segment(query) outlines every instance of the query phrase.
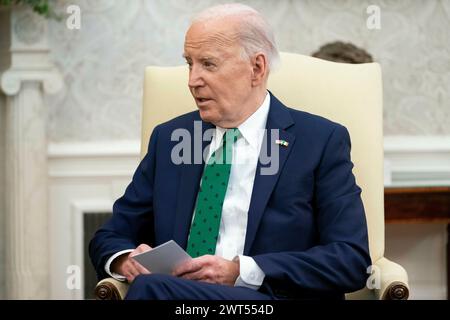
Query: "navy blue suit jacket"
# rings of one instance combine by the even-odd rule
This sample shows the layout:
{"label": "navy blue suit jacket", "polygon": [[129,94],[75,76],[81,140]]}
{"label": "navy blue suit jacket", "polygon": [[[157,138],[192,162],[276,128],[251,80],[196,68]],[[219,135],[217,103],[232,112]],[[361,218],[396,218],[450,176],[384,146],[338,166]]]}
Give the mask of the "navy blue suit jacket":
{"label": "navy blue suit jacket", "polygon": [[[272,95],[266,129],[279,129],[279,138],[290,143],[287,147],[279,147],[279,171],[272,175],[261,175],[262,162],[258,163],[248,216],[244,255],[252,256],[266,276],[260,290],[283,297],[342,297],[343,293],[357,290],[363,287],[367,278],[366,269],[370,264],[367,231],[364,209],[360,196],[361,189],[356,185],[350,158],[350,137],[345,127],[318,116],[288,108]],[[123,196],[115,202],[112,217],[96,233],[90,244],[90,255],[100,279],[106,277],[104,266],[107,259],[113,254],[121,250],[133,248],[142,243],[156,246],[173,238],[181,247],[186,248],[190,225],[204,164],[174,164],[171,160],[172,148],[180,141],[171,141],[172,131],[181,128],[187,129],[194,137],[194,121],[201,121],[199,111],[194,111],[157,126],[152,133],[147,154],[141,162]],[[275,140],[268,135],[263,142],[271,152],[276,145]],[[192,148],[205,148],[209,142],[195,145],[191,140]],[[202,122],[202,132],[214,126],[208,123]]]}

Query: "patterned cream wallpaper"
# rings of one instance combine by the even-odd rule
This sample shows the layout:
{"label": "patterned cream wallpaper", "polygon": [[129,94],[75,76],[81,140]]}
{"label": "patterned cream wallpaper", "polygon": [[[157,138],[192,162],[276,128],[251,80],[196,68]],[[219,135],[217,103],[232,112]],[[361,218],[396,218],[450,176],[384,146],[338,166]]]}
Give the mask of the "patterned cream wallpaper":
{"label": "patterned cream wallpaper", "polygon": [[[144,67],[149,64],[170,65],[184,63],[181,57],[184,35],[190,16],[205,7],[224,1],[202,0],[135,0],[131,1],[113,0],[58,0],[58,11],[64,13],[67,5],[78,4],[81,9],[81,30],[68,30],[64,22],[50,21],[51,36],[50,43],[54,60],[64,75],[66,90],[48,99],[50,110],[49,133],[51,141],[72,141],[139,139],[142,80]],[[286,0],[272,1],[254,0],[242,2],[250,5],[262,12],[274,27],[280,49],[309,55],[325,43],[337,40],[348,41],[367,50],[382,65],[384,80],[384,120],[385,135],[450,135],[450,0],[375,0],[371,1],[351,0]],[[381,10],[381,30],[370,30],[366,27],[367,7],[371,4],[378,5]]]}

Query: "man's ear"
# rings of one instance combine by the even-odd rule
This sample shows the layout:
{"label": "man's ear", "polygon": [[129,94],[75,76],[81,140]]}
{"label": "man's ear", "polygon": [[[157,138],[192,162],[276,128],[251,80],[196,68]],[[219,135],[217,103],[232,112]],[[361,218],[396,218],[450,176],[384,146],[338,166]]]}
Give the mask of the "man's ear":
{"label": "man's ear", "polygon": [[251,62],[252,62],[253,73],[252,78],[252,85],[254,86],[258,86],[265,82],[266,78],[267,78],[268,66],[268,62],[266,57],[264,53],[263,55],[261,52],[254,55]]}

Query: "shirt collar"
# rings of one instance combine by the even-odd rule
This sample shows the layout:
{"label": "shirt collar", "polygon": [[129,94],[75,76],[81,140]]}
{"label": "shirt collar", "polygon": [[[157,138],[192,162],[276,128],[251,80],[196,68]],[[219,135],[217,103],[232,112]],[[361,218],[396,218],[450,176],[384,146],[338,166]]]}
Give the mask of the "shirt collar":
{"label": "shirt collar", "polygon": [[[259,151],[259,146],[261,142],[262,133],[266,126],[267,119],[269,111],[270,103],[270,95],[267,91],[265,98],[263,102],[253,114],[245,120],[242,124],[238,126],[239,131],[244,139],[248,142],[251,147],[258,151]],[[217,126],[216,127],[214,138],[215,145],[214,149],[217,149],[221,144],[222,138],[225,133],[228,129]]]}
{"label": "shirt collar", "polygon": [[266,124],[269,111],[270,103],[270,94],[266,91],[266,96],[263,102],[259,108],[248,118],[238,127],[239,130],[244,139],[253,147],[259,152],[259,146],[261,142],[262,133],[266,127]]}

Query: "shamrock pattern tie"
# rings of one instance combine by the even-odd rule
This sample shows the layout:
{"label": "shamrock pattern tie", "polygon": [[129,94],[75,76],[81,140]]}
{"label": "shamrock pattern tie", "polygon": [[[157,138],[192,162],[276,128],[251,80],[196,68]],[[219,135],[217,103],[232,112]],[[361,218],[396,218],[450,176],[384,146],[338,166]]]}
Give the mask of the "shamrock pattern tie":
{"label": "shamrock pattern tie", "polygon": [[221,218],[223,204],[228,184],[231,168],[232,150],[232,146],[239,136],[239,130],[236,128],[227,130],[222,139],[222,144],[211,156],[204,170],[201,181],[201,185],[197,197],[197,202],[193,220],[191,226],[187,249],[187,251],[193,258],[207,254],[214,255],[217,241]]}

